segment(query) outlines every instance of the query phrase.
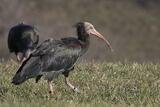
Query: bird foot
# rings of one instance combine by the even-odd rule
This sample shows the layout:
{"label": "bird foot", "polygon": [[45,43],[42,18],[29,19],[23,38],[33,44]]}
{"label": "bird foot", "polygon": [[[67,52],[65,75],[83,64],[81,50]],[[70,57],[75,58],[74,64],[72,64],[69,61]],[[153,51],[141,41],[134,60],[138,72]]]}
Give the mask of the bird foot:
{"label": "bird foot", "polygon": [[49,97],[52,98],[54,97],[55,99],[59,94],[59,93],[55,91],[49,91]]}
{"label": "bird foot", "polygon": [[77,93],[81,93],[81,91],[77,88],[76,87],[72,90]]}

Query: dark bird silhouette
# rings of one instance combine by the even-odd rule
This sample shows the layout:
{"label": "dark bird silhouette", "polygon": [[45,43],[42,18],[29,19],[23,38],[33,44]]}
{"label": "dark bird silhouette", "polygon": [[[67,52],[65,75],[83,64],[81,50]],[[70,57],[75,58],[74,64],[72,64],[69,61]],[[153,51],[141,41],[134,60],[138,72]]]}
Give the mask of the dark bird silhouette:
{"label": "dark bird silhouette", "polygon": [[105,41],[111,50],[112,50],[112,48],[110,44],[101,34],[96,31],[93,25],[87,22],[80,22],[76,24],[77,34],[78,38],[68,37],[70,38],[63,38],[60,40],[55,40],[51,39],[44,41],[41,45],[37,47],[35,52],[31,54],[31,56],[25,61],[24,62],[17,72],[13,78],[12,83],[16,85],[20,84],[26,81],[27,79],[32,78],[36,78],[36,82],[38,82],[40,78],[44,75],[45,75],[45,79],[49,80],[48,81],[49,91],[52,95],[53,93],[51,82],[52,80],[56,78],[59,74],[63,74],[65,78],[65,83],[72,89],[77,92],[79,92],[79,90],[70,83],[68,78],[69,74],[69,72],[73,70],[76,62],[79,57],[81,56],[88,50],[90,38],[89,39],[90,35],[94,35],[101,39]]}
{"label": "dark bird silhouette", "polygon": [[38,44],[39,40],[39,36],[37,31],[35,27],[22,23],[19,24],[14,26],[10,29],[8,36],[8,47],[10,52],[14,52],[16,55],[18,61],[22,62],[28,58],[31,53],[35,48]]}

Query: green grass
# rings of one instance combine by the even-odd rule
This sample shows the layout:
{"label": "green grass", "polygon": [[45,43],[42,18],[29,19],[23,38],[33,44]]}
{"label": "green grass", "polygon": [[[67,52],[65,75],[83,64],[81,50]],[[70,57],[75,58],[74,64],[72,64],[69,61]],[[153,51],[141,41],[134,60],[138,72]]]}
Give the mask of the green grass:
{"label": "green grass", "polygon": [[81,89],[82,93],[81,94],[75,93],[69,88],[65,85],[63,76],[59,76],[55,81],[56,86],[55,87],[56,95],[52,97],[49,97],[47,85],[46,81],[42,79],[39,83],[35,83],[34,79],[31,79],[23,84],[18,86],[11,84],[11,80],[13,76],[18,68],[18,64],[12,60],[7,61],[1,61],[0,66],[0,107],[49,107],[53,106],[60,107],[83,107],[81,106],[89,107],[126,107],[130,106],[133,107],[144,106],[149,107],[156,106],[158,107],[160,104],[160,64],[155,64],[149,63],[145,64],[131,63],[119,63],[121,62],[113,63],[101,63],[101,64],[93,62],[89,63],[81,63],[76,66],[74,71],[70,73],[70,78],[71,82]]}

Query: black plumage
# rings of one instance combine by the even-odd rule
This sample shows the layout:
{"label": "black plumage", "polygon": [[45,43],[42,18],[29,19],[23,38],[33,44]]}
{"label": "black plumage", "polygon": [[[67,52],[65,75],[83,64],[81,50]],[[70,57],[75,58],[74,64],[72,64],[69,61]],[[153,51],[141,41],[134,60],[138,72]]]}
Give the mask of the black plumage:
{"label": "black plumage", "polygon": [[[73,86],[68,80],[69,72],[74,69],[75,64],[79,57],[83,55],[88,49],[89,45],[89,37],[91,34],[94,35],[98,34],[96,35],[102,36],[94,29],[93,25],[87,22],[80,22],[76,24],[78,38],[68,37],[70,38],[64,38],[60,40],[57,40],[49,39],[45,41],[40,45],[36,48],[36,52],[35,50],[31,55],[21,66],[13,78],[12,83],[16,85],[23,83],[25,81],[30,78],[36,78],[36,83],[44,74],[45,76],[45,77],[48,81],[51,94],[52,92],[52,87],[50,82],[60,74],[62,74],[65,76],[65,80],[66,84],[70,86],[73,90],[78,92],[78,89]],[[105,38],[105,42],[106,40],[111,49],[111,47],[109,43]],[[99,37],[102,39],[104,39],[104,38]]]}
{"label": "black plumage", "polygon": [[29,25],[22,23],[17,25],[16,25],[11,28],[8,35],[8,47],[10,52],[14,52],[16,54],[17,58],[18,61],[22,61],[22,62],[29,57],[30,53],[35,49],[38,44],[39,40],[39,36],[37,31],[36,28],[30,25]]}

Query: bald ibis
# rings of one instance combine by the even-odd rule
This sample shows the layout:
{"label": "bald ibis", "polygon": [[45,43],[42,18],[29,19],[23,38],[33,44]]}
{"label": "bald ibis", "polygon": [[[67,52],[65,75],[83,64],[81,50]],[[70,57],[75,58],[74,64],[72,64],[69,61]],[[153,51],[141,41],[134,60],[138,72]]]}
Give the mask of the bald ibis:
{"label": "bald ibis", "polygon": [[73,70],[76,62],[79,57],[81,56],[88,50],[89,44],[90,39],[89,38],[90,35],[94,35],[103,40],[104,40],[111,50],[112,50],[112,48],[110,44],[101,34],[97,32],[92,24],[87,22],[80,22],[76,24],[77,34],[78,38],[69,37],[67,38],[63,38],[60,40],[56,40],[50,39],[46,40],[40,45],[35,49],[37,50],[33,52],[27,60],[23,62],[23,63],[16,73],[12,80],[12,83],[16,85],[20,84],[24,82],[28,79],[32,78],[36,78],[36,82],[38,82],[41,77],[44,76],[46,77],[44,78],[48,81],[49,91],[52,95],[53,93],[53,88],[51,84],[52,80],[56,78],[59,74],[63,74],[65,78],[65,83],[72,89],[76,92],[79,92],[79,90],[70,83],[68,78],[69,74],[69,72]]}
{"label": "bald ibis", "polygon": [[38,44],[39,40],[39,36],[37,31],[36,28],[30,25],[24,24],[25,23],[21,23],[19,24],[18,24],[12,27],[9,32],[8,37],[8,47],[10,52],[14,52],[16,55],[18,61],[21,62],[22,62],[28,58],[30,54],[35,48]]}

